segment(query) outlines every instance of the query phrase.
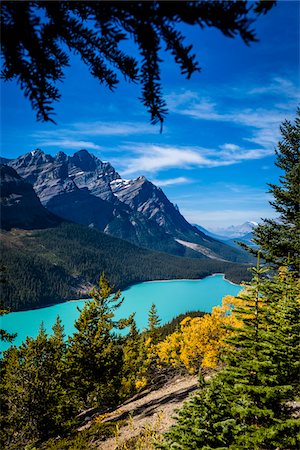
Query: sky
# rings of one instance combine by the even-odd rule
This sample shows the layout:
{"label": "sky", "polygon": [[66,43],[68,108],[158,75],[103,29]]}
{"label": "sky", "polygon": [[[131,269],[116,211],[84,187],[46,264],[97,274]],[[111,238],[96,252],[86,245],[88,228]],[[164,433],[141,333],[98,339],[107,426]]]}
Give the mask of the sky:
{"label": "sky", "polygon": [[109,161],[124,179],[132,179],[143,175],[160,187],[172,202],[177,204],[182,214],[192,223],[196,223],[211,230],[277,216],[271,206],[267,183],[277,183],[281,173],[275,165],[275,148],[280,136],[279,126],[284,119],[293,120],[299,103],[299,2],[282,0],[265,16],[260,16],[254,26],[259,42],[246,46],[239,38],[231,39],[223,36],[219,30],[183,27],[187,43],[192,43],[202,71],[188,80],[184,78],[170,55],[162,51],[162,84],[169,111],[162,133],[159,126],[150,125],[149,115],[139,100],[140,90],[138,86],[121,81],[115,92],[108,91],[89,75],[88,70],[77,57],[73,56],[64,81],[59,86],[63,98],[55,105],[55,124],[37,122],[29,103],[14,81],[1,84],[1,156],[15,158],[36,148],[53,155],[61,150],[70,155],[83,147],[104,161]]}

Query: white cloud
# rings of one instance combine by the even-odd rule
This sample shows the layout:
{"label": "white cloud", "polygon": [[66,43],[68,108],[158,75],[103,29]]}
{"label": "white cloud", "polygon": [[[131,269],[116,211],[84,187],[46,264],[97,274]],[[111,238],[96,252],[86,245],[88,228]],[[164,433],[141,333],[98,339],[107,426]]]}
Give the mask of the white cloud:
{"label": "white cloud", "polygon": [[35,138],[44,140],[60,138],[63,139],[68,139],[72,140],[100,136],[119,136],[142,135],[159,134],[158,128],[146,123],[134,122],[116,122],[90,121],[88,122],[77,122],[71,123],[62,128],[51,130],[41,131],[33,135]]}
{"label": "white cloud", "polygon": [[227,143],[222,145],[219,147],[225,151],[234,152],[235,152],[239,150],[241,150],[240,146],[239,146],[235,144]]}
{"label": "white cloud", "polygon": [[289,80],[278,76],[274,77],[270,84],[265,86],[257,87],[250,89],[248,93],[251,95],[274,94],[284,96],[288,98],[299,98],[299,89]]}
{"label": "white cloud", "polygon": [[136,153],[134,157],[124,159],[121,163],[125,164],[124,171],[125,174],[139,173],[143,172],[154,173],[164,169],[168,169],[176,167],[185,168],[196,166],[205,166],[211,162],[199,153],[196,148],[182,147],[161,146],[152,144],[133,144],[126,148]]}
{"label": "white cloud", "polygon": [[129,150],[133,156],[128,156],[117,163],[122,166],[124,176],[139,173],[154,173],[172,168],[189,169],[197,167],[204,167],[209,168],[233,165],[241,162],[247,160],[261,159],[273,153],[273,150],[259,149],[245,149],[233,144],[223,144],[220,148],[212,149],[194,146],[187,147],[181,146],[175,146],[157,145],[145,143],[129,143],[121,147],[125,150]]}
{"label": "white cloud", "polygon": [[158,134],[158,129],[146,123],[132,122],[105,122],[98,121],[94,122],[83,122],[75,123],[71,126],[74,128],[74,132],[90,136],[124,136],[144,134]]}
{"label": "white cloud", "polygon": [[156,185],[161,187],[175,185],[182,184],[186,184],[191,182],[192,180],[186,177],[178,177],[174,178],[161,180],[152,180],[152,182]]}
{"label": "white cloud", "polygon": [[39,145],[45,147],[51,147],[73,149],[101,150],[102,148],[98,145],[92,142],[88,141],[77,140],[63,139],[59,139],[55,140],[41,140],[39,141]]}
{"label": "white cloud", "polygon": [[[262,147],[272,149],[276,145],[280,135],[279,126],[286,119],[293,119],[300,97],[299,92],[299,88],[289,80],[281,77],[274,77],[268,85],[264,86],[249,88],[235,88],[228,86],[227,91],[238,90],[239,94],[240,107],[229,107],[227,103],[223,104],[224,98],[224,91],[213,91],[214,101],[205,93],[203,96],[201,92],[185,91],[178,93],[172,93],[167,97],[169,109],[181,115],[187,116],[197,120],[201,120],[219,122],[229,122],[240,126],[247,127],[244,139],[250,142],[257,144]],[[249,103],[255,101],[258,107],[245,108],[245,105],[249,98]],[[269,108],[260,106],[270,104],[270,99],[266,100],[263,96],[272,95],[272,104]]]}

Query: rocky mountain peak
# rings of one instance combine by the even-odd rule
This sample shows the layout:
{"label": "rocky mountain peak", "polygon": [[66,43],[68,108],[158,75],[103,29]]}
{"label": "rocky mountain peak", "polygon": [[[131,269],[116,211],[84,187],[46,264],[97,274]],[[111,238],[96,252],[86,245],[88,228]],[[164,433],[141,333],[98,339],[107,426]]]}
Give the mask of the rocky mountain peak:
{"label": "rocky mountain peak", "polygon": [[76,152],[75,152],[73,156],[69,157],[69,162],[74,165],[81,169],[81,170],[90,172],[96,170],[98,165],[97,164],[97,158],[89,153],[87,150],[83,149]]}
{"label": "rocky mountain peak", "polygon": [[56,161],[61,162],[65,162],[67,159],[67,155],[62,151],[60,151],[56,154],[55,159]]}
{"label": "rocky mountain peak", "polygon": [[13,161],[18,168],[23,168],[31,166],[38,166],[46,163],[53,162],[54,158],[50,155],[45,154],[41,149],[36,149],[34,150],[29,152]]}

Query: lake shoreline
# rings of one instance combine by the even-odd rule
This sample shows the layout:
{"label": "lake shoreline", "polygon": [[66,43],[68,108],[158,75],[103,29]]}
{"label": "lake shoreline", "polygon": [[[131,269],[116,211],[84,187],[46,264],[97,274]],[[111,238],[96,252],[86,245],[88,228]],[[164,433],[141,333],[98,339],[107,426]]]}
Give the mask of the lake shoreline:
{"label": "lake shoreline", "polygon": [[[222,275],[223,280],[224,280],[231,284],[236,286],[240,286],[240,285],[229,280],[224,273],[216,273],[202,277],[196,278],[178,278],[172,279],[152,280],[142,281],[131,284],[121,290],[122,296],[124,292],[125,292],[132,287],[139,284],[148,283],[166,282],[185,281],[194,281],[196,282],[208,278],[217,276]],[[37,310],[53,307],[53,306],[67,303],[71,302],[84,301],[92,299],[88,296],[75,299],[63,300],[43,305],[40,305],[34,308],[24,309],[20,309],[15,311],[11,311],[8,315],[13,313],[20,312],[32,311]]]}
{"label": "lake shoreline", "polygon": [[[162,324],[166,323],[181,314],[191,311],[202,311],[209,314],[213,307],[221,304],[223,298],[227,295],[237,296],[242,287],[228,282],[222,273],[218,273],[203,278],[195,279],[171,280],[159,281],[139,283],[134,285],[123,293],[125,298],[119,310],[115,312],[117,320],[135,313],[136,322],[139,329],[147,328],[148,312],[154,302]],[[9,332],[19,334],[13,344],[19,346],[28,336],[35,339],[43,321],[47,335],[51,335],[58,315],[64,327],[65,336],[71,336],[76,330],[74,325],[79,316],[79,311],[83,309],[86,299],[72,299],[57,303],[33,310],[22,311],[8,314],[1,318],[2,328]],[[1,351],[6,350],[11,345],[2,343],[0,347]]]}
{"label": "lake shoreline", "polygon": [[[177,279],[169,279],[155,280],[151,280],[138,283],[135,284],[149,283],[164,282],[184,281],[196,281],[203,280],[203,279],[217,276],[222,275],[223,280],[224,280],[233,285],[238,286],[242,286],[237,283],[235,283],[226,278],[226,275],[223,273],[213,273],[215,274],[208,275],[202,278],[197,278],[189,279],[191,278]],[[132,285],[130,286],[123,291],[125,291],[134,285]]]}

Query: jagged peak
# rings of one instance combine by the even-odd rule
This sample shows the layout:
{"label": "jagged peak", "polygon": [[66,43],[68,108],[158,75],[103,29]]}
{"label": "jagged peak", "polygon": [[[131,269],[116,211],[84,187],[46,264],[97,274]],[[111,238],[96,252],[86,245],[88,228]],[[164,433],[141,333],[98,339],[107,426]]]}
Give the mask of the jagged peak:
{"label": "jagged peak", "polygon": [[67,159],[67,155],[62,151],[60,151],[55,155],[55,159],[59,161],[63,161]]}
{"label": "jagged peak", "polygon": [[37,148],[23,155],[22,155],[15,160],[11,160],[17,162],[17,164],[25,164],[25,166],[28,162],[30,164],[34,164],[41,161],[44,162],[53,161],[54,159],[50,154],[46,154],[39,148]]}
{"label": "jagged peak", "polygon": [[42,155],[46,155],[45,154],[40,148],[37,148],[29,152],[32,156]]}
{"label": "jagged peak", "polygon": [[81,158],[92,159],[96,158],[95,156],[90,153],[85,149],[81,149],[77,151],[73,154],[73,157],[77,157]]}

